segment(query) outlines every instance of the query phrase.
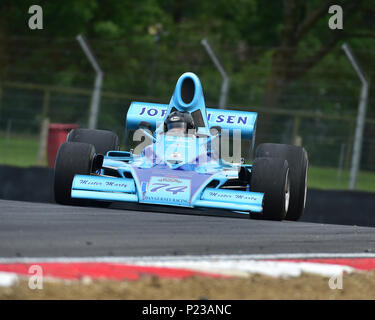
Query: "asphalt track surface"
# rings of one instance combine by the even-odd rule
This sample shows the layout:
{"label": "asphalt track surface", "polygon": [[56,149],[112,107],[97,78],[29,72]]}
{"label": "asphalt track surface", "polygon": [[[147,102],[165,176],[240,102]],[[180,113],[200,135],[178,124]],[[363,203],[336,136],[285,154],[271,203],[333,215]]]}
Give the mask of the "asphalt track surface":
{"label": "asphalt track surface", "polygon": [[107,256],[135,256],[237,254],[309,253],[354,253],[375,252],[375,229],[365,227],[334,225],[287,221],[279,222],[254,220],[246,218],[242,215],[235,216],[224,212],[201,211],[168,207],[129,205],[115,205],[110,208],[78,207],[50,204],[0,200],[0,257],[84,257]]}

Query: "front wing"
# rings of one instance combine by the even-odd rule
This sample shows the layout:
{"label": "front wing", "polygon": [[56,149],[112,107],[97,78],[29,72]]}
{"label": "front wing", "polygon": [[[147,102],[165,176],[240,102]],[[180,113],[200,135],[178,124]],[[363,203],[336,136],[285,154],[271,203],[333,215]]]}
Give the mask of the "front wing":
{"label": "front wing", "polygon": [[155,177],[146,185],[138,186],[134,180],[129,178],[120,178],[96,175],[76,175],[73,180],[71,194],[72,198],[92,199],[94,200],[148,203],[164,205],[225,209],[249,214],[251,212],[262,212],[262,208],[264,194],[256,192],[234,190],[202,187],[194,197],[184,196],[190,192],[187,182],[180,179],[171,184]]}

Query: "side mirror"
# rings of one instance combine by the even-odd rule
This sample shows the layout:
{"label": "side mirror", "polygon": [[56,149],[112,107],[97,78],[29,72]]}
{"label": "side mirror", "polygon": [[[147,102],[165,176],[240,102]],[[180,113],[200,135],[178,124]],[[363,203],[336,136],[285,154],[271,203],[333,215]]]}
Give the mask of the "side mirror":
{"label": "side mirror", "polygon": [[92,167],[92,172],[96,172],[96,171],[101,169],[103,164],[104,159],[104,155],[100,154],[96,154],[93,160]]}
{"label": "side mirror", "polygon": [[143,121],[142,120],[139,124],[139,126],[138,126],[140,129],[152,131],[151,128],[152,130],[152,126],[149,122]]}

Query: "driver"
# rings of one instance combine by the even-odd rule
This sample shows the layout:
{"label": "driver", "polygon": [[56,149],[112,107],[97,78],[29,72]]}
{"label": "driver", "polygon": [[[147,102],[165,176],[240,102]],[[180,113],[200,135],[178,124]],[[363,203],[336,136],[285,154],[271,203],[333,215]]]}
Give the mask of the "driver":
{"label": "driver", "polygon": [[165,122],[165,130],[168,136],[169,135],[184,135],[188,133],[189,131],[187,130],[195,129],[194,121],[190,113],[186,112],[175,111],[171,113],[170,113]]}

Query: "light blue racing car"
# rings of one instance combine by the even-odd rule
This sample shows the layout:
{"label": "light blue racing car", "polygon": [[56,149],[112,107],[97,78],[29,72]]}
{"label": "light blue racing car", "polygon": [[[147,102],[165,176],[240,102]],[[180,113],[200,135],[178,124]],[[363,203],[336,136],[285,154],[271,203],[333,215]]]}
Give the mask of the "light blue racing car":
{"label": "light blue racing car", "polygon": [[[66,141],[60,146],[55,164],[54,189],[56,202],[65,205],[91,205],[106,206],[113,202],[128,202],[157,205],[199,208],[224,209],[243,214],[256,218],[272,220],[298,220],[303,213],[306,201],[306,188],[308,164],[307,152],[301,147],[271,143],[261,144],[257,147],[253,164],[248,164],[239,156],[235,157],[235,152],[246,140],[250,144],[249,149],[253,149],[257,122],[257,113],[251,112],[206,108],[201,83],[196,74],[187,72],[179,78],[169,104],[159,104],[143,102],[132,102],[127,112],[126,127],[128,140],[139,143],[129,151],[120,151],[119,140],[116,134],[110,131],[87,129],[75,129],[70,132]],[[224,151],[233,148],[233,157],[223,157]]]}

